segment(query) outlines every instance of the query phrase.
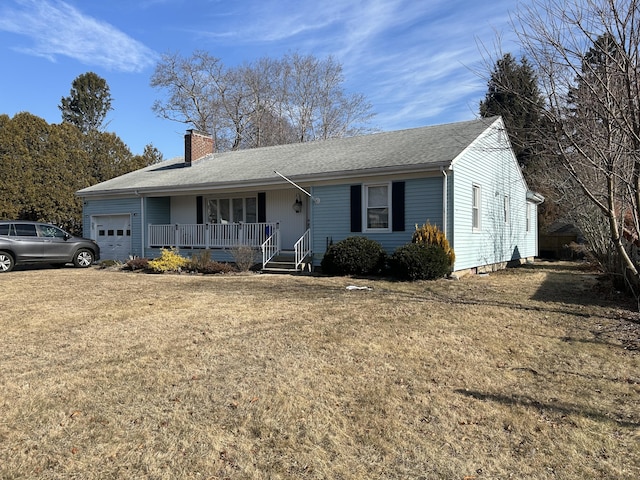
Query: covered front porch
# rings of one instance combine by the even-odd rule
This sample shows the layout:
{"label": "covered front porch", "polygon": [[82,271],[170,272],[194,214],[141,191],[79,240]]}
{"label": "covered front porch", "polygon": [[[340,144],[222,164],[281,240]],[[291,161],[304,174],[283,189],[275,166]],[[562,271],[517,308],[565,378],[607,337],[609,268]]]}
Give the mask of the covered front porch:
{"label": "covered front porch", "polygon": [[[248,223],[239,222],[237,223],[169,224],[148,224],[147,243],[150,248],[207,249],[232,249],[240,247],[250,247],[261,253],[263,269],[268,269],[275,259],[283,256],[280,222],[270,222]],[[311,254],[311,240],[310,231],[308,228],[301,237],[294,243],[293,248],[290,252],[291,262],[279,262],[279,265],[291,263],[292,270],[303,270],[308,264]]]}

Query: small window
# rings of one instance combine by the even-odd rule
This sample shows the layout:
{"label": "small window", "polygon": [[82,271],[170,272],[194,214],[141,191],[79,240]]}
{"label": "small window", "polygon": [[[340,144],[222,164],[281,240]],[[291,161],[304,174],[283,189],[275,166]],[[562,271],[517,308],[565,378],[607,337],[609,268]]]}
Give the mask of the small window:
{"label": "small window", "polygon": [[504,223],[507,224],[509,223],[510,213],[510,200],[508,195],[505,195],[504,198],[503,203],[504,219]]}
{"label": "small window", "polygon": [[531,228],[531,205],[527,203],[526,208],[526,232],[529,232]]}
{"label": "small window", "polygon": [[105,236],[105,231],[104,229],[100,229],[98,232],[98,236]]}
{"label": "small window", "polygon": [[481,228],[481,187],[478,185],[472,185],[472,229],[475,231],[479,231]]}
{"label": "small window", "polygon": [[110,229],[109,229],[107,233],[108,236],[114,236],[114,230]]}
{"label": "small window", "polygon": [[131,231],[132,230],[128,229],[126,231],[126,236],[131,236]]}
{"label": "small window", "polygon": [[124,234],[124,230],[120,229],[118,230],[117,231],[117,236],[123,236]]}
{"label": "small window", "polygon": [[367,229],[372,230],[385,230],[389,229],[389,209],[390,203],[389,194],[390,189],[388,184],[383,185],[373,185],[365,187],[365,195],[366,215]]}

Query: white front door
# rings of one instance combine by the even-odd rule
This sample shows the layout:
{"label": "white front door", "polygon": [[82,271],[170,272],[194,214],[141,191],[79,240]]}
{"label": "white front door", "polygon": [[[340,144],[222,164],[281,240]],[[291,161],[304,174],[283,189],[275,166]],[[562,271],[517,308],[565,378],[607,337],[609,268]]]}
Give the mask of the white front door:
{"label": "white front door", "polygon": [[[269,222],[279,222],[280,233],[281,237],[281,248],[284,250],[292,250],[296,241],[298,241],[307,229],[307,196],[293,189],[289,190],[267,192],[266,220]],[[301,204],[298,212],[294,207],[295,202],[299,200]]]}
{"label": "white front door", "polygon": [[102,215],[93,217],[94,233],[94,238],[100,247],[100,255],[101,259],[110,260],[126,261],[131,253],[131,218],[129,214],[123,215]]}

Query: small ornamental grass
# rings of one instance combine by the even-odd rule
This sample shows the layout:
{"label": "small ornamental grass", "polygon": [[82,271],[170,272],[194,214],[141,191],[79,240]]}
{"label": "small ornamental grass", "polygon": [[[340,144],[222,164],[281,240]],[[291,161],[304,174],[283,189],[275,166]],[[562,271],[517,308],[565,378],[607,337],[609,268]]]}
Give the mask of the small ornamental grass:
{"label": "small ornamental grass", "polygon": [[425,224],[420,227],[416,224],[414,233],[413,234],[411,242],[417,244],[432,245],[436,245],[442,248],[447,255],[450,267],[453,267],[455,260],[455,254],[448,241],[445,234],[436,226],[427,221]]}
{"label": "small ornamental grass", "polygon": [[231,254],[234,259],[235,264],[239,272],[247,272],[257,263],[255,262],[257,250],[247,245],[241,245],[231,249]]}

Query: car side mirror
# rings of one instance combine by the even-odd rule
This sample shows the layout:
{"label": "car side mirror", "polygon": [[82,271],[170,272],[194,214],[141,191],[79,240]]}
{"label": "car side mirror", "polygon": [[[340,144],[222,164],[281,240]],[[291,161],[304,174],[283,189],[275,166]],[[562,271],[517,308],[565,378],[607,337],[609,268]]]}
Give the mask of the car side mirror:
{"label": "car side mirror", "polygon": [[72,239],[72,235],[68,234],[70,233],[65,233],[64,238],[65,241],[70,239],[71,237]]}

